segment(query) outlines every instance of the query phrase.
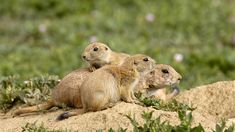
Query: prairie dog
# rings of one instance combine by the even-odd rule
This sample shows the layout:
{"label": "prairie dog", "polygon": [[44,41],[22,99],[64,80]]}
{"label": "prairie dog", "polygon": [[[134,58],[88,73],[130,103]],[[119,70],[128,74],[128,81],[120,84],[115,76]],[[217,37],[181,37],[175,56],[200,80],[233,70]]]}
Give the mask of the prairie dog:
{"label": "prairie dog", "polygon": [[109,107],[111,107],[116,103],[122,99],[123,101],[132,103],[137,101],[134,95],[134,88],[137,84],[140,78],[140,77],[145,75],[153,69],[155,65],[155,61],[151,58],[148,56],[140,54],[138,54],[130,57],[124,60],[123,64],[120,66],[111,65],[103,67],[91,73],[87,79],[83,82],[80,90],[81,94],[81,98],[84,112],[93,111],[97,111],[105,109]]}
{"label": "prairie dog", "polygon": [[19,115],[25,113],[35,112],[41,110],[46,110],[52,108],[53,106],[57,106],[61,104],[78,108],[81,108],[82,106],[80,95],[80,87],[82,83],[91,72],[107,64],[118,64],[118,65],[122,64],[125,58],[129,57],[129,55],[128,54],[120,53],[113,52],[108,46],[102,43],[92,43],[87,46],[84,51],[82,55],[85,60],[89,63],[90,63],[92,67],[88,68],[83,68],[73,71],[64,77],[58,85],[53,89],[52,94],[52,99],[51,99],[44,103],[34,106],[22,108],[14,111],[12,115]]}
{"label": "prairie dog", "polygon": [[52,99],[49,100],[41,104],[33,106],[21,108],[16,110],[13,112],[13,116],[15,116],[26,113],[36,112],[42,110],[47,110],[55,106],[59,106],[62,104],[64,104],[68,106],[79,108],[83,107],[82,106],[80,95],[80,90],[79,90],[82,83],[87,77],[91,72],[90,72],[88,68],[84,68],[82,69],[78,69],[73,71],[67,75],[61,80],[59,84],[58,83],[52,91]]}
{"label": "prairie dog", "polygon": [[[176,72],[174,68],[169,65],[163,64],[156,64],[155,69],[150,72],[143,78],[141,80],[138,84],[136,88],[136,92],[140,91],[141,92],[146,93],[148,97],[153,96],[156,98],[161,99],[165,101],[169,100],[175,96],[180,92],[178,87],[177,86],[182,78],[182,76],[177,72]],[[169,86],[174,89],[173,90],[171,93],[167,94],[167,90],[166,87]]]}
{"label": "prairie dog", "polygon": [[65,76],[57,86],[53,89],[52,94],[52,98],[55,102],[57,104],[65,104],[68,106],[79,108],[81,108],[82,107],[81,100],[79,96],[80,96],[80,90],[79,90],[82,83],[90,74],[91,73],[88,68],[80,68],[82,69],[78,69]]}
{"label": "prairie dog", "polygon": [[83,53],[82,54],[82,58],[89,64],[92,71],[101,67],[107,64],[121,65],[127,57],[130,57],[130,55],[124,53],[120,53],[112,51],[108,46],[104,44],[99,42],[95,42],[90,44],[85,48]]}

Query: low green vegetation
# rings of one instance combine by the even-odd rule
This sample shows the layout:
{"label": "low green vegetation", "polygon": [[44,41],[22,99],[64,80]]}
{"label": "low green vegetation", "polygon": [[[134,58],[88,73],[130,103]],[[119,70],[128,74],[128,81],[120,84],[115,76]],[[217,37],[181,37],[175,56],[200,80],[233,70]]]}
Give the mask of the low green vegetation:
{"label": "low green vegetation", "polygon": [[[56,0],[49,0],[45,1],[39,0],[2,0],[0,6],[0,105],[0,109],[6,111],[17,103],[25,103],[29,105],[37,104],[48,99],[52,88],[58,83],[58,79],[63,77],[68,73],[77,68],[85,66],[85,64],[80,58],[81,53],[85,46],[92,41],[100,41],[106,43],[115,51],[124,52],[131,54],[141,53],[146,54],[154,58],[159,63],[164,63],[172,65],[183,77],[181,84],[182,89],[188,89],[200,85],[214,82],[222,80],[235,80],[235,31],[235,5],[233,0],[198,0],[194,1],[184,0],[150,0],[146,1],[136,0],[72,0],[68,1]],[[192,118],[190,114],[181,113],[187,110],[193,110],[193,108],[175,101],[165,104],[158,100],[154,100],[144,97],[141,101],[147,106],[151,106],[156,109],[175,111],[179,113],[181,124],[177,126],[172,126],[166,122],[160,122],[160,118],[152,119],[152,113],[145,113],[142,115],[146,122],[143,126],[139,125],[134,119],[128,117],[132,123],[135,131],[153,131],[157,130],[162,131],[168,130],[175,131],[184,130],[182,131],[196,130],[203,131],[201,125],[195,127],[191,127]],[[51,131],[41,126],[37,127],[37,124],[29,124],[22,128],[25,131]],[[234,130],[234,127],[226,128],[224,123],[217,125],[215,131],[218,132],[225,131],[229,132]],[[57,76],[47,76],[52,74]],[[125,129],[120,129],[120,131],[125,131]]]}
{"label": "low green vegetation", "polygon": [[[193,120],[192,111],[196,109],[185,104],[180,103],[175,100],[173,100],[169,102],[164,102],[160,100],[152,98],[147,98],[142,95],[143,94],[137,93],[136,96],[145,106],[151,107],[157,110],[172,111],[177,112],[180,123],[179,125],[171,125],[169,121],[162,121],[160,116],[156,118],[153,117],[153,111],[149,112],[143,112],[141,116],[144,120],[144,124],[139,124],[137,120],[136,121],[135,116],[127,115],[126,116],[130,121],[133,126],[133,132],[205,132],[205,128],[200,124],[199,123],[196,127],[195,125],[193,126],[192,124]],[[234,132],[235,130],[235,124],[229,125],[231,126],[226,126],[226,122],[225,120],[221,120],[221,122],[216,124],[215,129],[213,132]],[[125,132],[128,130],[125,128],[120,128],[116,131],[119,132]],[[109,132],[115,132],[115,131],[112,127],[111,129],[110,127]],[[98,132],[102,132],[102,130],[97,130]]]}
{"label": "low green vegetation", "polygon": [[[192,114],[191,112],[187,114],[186,115],[186,111],[180,111],[178,112],[178,116],[180,120],[180,124],[178,125],[172,125],[167,121],[162,121],[160,116],[156,118],[153,117],[153,111],[151,112],[143,112],[141,116],[144,120],[144,122],[141,126],[135,118],[129,115],[125,115],[130,121],[133,126],[133,132],[205,132],[205,130],[201,124],[199,124],[196,126],[192,126],[193,119]],[[70,131],[66,129],[62,130],[56,130],[48,129],[50,128],[44,126],[44,124],[37,124],[37,122],[33,122],[35,123],[26,123],[26,125],[22,126],[22,132],[68,132]],[[235,128],[234,124],[226,127],[226,124],[224,120],[222,120],[221,123],[216,124],[215,130],[212,131],[215,132],[234,132]],[[128,130],[125,128],[120,128],[116,131],[118,132],[125,132]],[[112,127],[107,131],[111,132],[115,132],[115,131]],[[101,130],[97,130],[97,132],[103,132],[103,130],[99,129]]]}
{"label": "low green vegetation", "polygon": [[[157,131],[162,132],[205,132],[204,128],[200,125],[192,127],[192,120],[193,122],[192,112],[185,112],[188,111],[192,111],[196,109],[185,104],[180,103],[175,100],[168,102],[167,103],[157,99],[144,97],[141,93],[136,93],[136,96],[145,106],[155,108],[153,109],[168,111],[173,111],[178,112],[178,116],[181,122],[180,124],[175,126],[171,125],[168,121],[161,121],[161,117],[153,118],[152,116],[153,112],[143,112],[142,117],[145,121],[144,125],[140,125],[134,118],[127,114],[126,116],[131,122],[133,126],[133,132],[153,132]],[[36,104],[46,100],[49,96],[51,90],[59,81],[57,76],[47,76],[36,78],[30,79],[24,82],[20,81],[18,77],[14,76],[10,76],[1,79],[0,86],[1,90],[0,103],[0,109],[6,111],[10,108],[17,103],[25,103],[29,105],[29,100],[33,100],[30,104]],[[46,127],[42,124],[38,125],[35,121],[34,123],[28,123],[22,127],[22,132],[65,132],[69,130],[52,130]],[[232,132],[235,130],[234,125],[227,127],[224,119],[220,124],[216,124],[215,132]],[[119,128],[117,132],[124,132],[128,129],[123,128]],[[116,131],[110,127],[109,132],[114,132]],[[102,131],[101,129],[96,131]]]}
{"label": "low green vegetation", "polygon": [[[178,112],[178,116],[180,120],[180,124],[178,125],[172,125],[168,122],[170,121],[162,121],[160,116],[156,118],[153,117],[153,111],[151,112],[143,112],[142,115],[141,115],[144,120],[144,123],[140,125],[136,120],[135,117],[131,117],[130,115],[126,115],[126,116],[131,122],[133,126],[133,132],[205,132],[205,128],[200,124],[196,125],[197,126],[192,126],[193,119],[192,112],[188,113],[188,115],[186,111],[180,111]],[[226,125],[225,121],[221,121],[223,122],[216,124],[216,126],[215,130],[212,131],[215,132],[234,132],[235,130],[234,124],[230,126],[226,127]],[[127,130],[128,129],[120,128],[116,131],[121,132],[126,132]],[[109,132],[115,132],[115,130],[111,128],[110,127]]]}
{"label": "low green vegetation", "polygon": [[92,41],[101,41],[108,44],[113,50],[132,54],[141,53],[147,54],[156,59],[158,63],[166,63],[172,65],[183,77],[181,85],[184,90],[196,86],[221,80],[230,80],[235,79],[235,59],[234,44],[233,40],[235,35],[234,31],[235,27],[234,20],[235,5],[233,0],[198,0],[194,1],[182,0],[147,0],[149,1],[117,0],[72,0],[68,1],[52,0],[43,1],[39,0],[2,0],[0,6],[0,76],[19,75],[22,80],[34,77],[48,74],[53,75],[57,75],[61,78],[74,69],[84,66],[84,62],[80,59],[80,55],[85,46]]}
{"label": "low green vegetation", "polygon": [[172,111],[178,112],[179,111],[192,111],[196,109],[196,108],[189,106],[189,105],[178,102],[174,99],[168,102],[165,102],[159,99],[144,97],[144,95],[140,93],[137,93],[135,94],[136,96],[139,100],[141,102],[146,106],[148,107],[152,106],[151,107],[157,110]]}
{"label": "low green vegetation", "polygon": [[[51,91],[59,81],[58,76],[47,75],[47,76],[36,77],[23,81],[17,76],[12,76],[4,77],[0,79],[0,110],[7,112],[11,107],[12,107],[17,104],[22,104],[33,105],[38,104],[44,101],[49,99],[51,95]],[[173,111],[192,110],[196,109],[185,104],[180,103],[175,100],[169,101],[171,102],[165,103],[158,99],[149,98],[145,97],[140,93],[136,93],[136,97],[146,106],[151,106],[156,109],[158,110]]]}
{"label": "low green vegetation", "polygon": [[20,80],[19,77],[15,76],[11,76],[7,77],[4,77],[0,79],[0,110],[6,111],[10,108],[18,103],[24,103],[28,105],[34,105],[46,100],[51,97],[50,96],[51,90],[59,81],[57,76],[43,76],[35,78],[32,78],[28,80],[24,81]]}
{"label": "low green vegetation", "polygon": [[136,132],[156,132],[154,131],[163,132],[203,132],[205,131],[203,127],[202,127],[200,123],[198,126],[192,127],[192,119],[193,121],[192,113],[186,114],[186,111],[179,111],[178,114],[180,120],[180,124],[178,125],[172,126],[174,125],[170,125],[168,121],[161,121],[161,119],[160,117],[156,118],[153,118],[152,115],[153,112],[144,112],[142,115],[142,117],[145,121],[146,122],[142,125],[141,125],[133,118],[129,116],[126,117],[131,121],[131,122],[133,126],[133,131]]}
{"label": "low green vegetation", "polygon": [[25,126],[20,127],[22,128],[21,132],[71,132],[66,129],[64,130],[56,130],[52,129],[54,130],[48,128],[47,126],[46,128],[42,122],[39,126],[37,123],[38,122],[33,122],[35,123],[26,123]]}
{"label": "low green vegetation", "polygon": [[220,123],[218,124],[216,124],[215,130],[212,131],[215,132],[234,132],[235,130],[235,124],[229,125],[231,126],[226,126],[226,124],[225,120],[222,119]]}

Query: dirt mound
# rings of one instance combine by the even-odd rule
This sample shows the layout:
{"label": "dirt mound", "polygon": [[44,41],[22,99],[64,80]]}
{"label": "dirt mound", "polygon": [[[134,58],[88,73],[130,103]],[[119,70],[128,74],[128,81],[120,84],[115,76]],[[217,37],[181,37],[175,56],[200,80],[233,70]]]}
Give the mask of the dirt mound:
{"label": "dirt mound", "polygon": [[175,98],[180,102],[188,104],[192,104],[194,106],[198,108],[195,110],[201,113],[206,113],[210,114],[215,117],[216,117],[217,120],[221,118],[226,118],[226,119],[235,117],[235,81],[225,81],[221,82],[218,82],[213,84],[201,86],[187,91],[182,92],[179,96]]}
{"label": "dirt mound", "polygon": [[233,124],[235,124],[235,118],[230,118],[232,119],[228,119],[227,124],[227,126],[229,126]]}
{"label": "dirt mound", "polygon": [[[94,131],[100,129],[105,129],[112,128],[116,129],[120,127],[128,128],[128,131],[132,131],[132,126],[129,120],[125,115],[130,114],[135,115],[136,120],[140,123],[143,123],[143,119],[141,117],[141,113],[144,111],[154,111],[153,116],[157,117],[161,115],[161,119],[169,121],[173,125],[179,124],[179,120],[177,112],[168,112],[154,109],[150,107],[144,107],[134,104],[126,103],[122,102],[111,108],[101,111],[88,113],[70,118],[63,121],[56,122],[55,119],[62,111],[50,112],[45,114],[22,116],[24,117],[19,117],[3,119],[0,120],[0,131],[6,131],[10,132],[21,131],[21,127],[25,125],[28,122],[32,123],[36,121],[39,125],[42,123],[47,127],[51,129],[63,129],[83,131]],[[204,86],[201,86],[188,91],[182,92],[176,99],[181,102],[189,104],[192,104],[198,108],[193,112],[194,121],[193,124],[196,125],[200,122],[204,128],[205,127],[206,131],[210,131],[215,128],[215,124],[220,117],[224,117],[228,118],[233,116],[233,113],[235,109],[235,81],[229,81],[227,82],[220,82]],[[235,119],[229,119],[228,123],[230,124],[235,122]],[[4,116],[0,114],[0,117]]]}
{"label": "dirt mound", "polygon": [[[111,128],[118,129],[119,127],[128,128],[128,131],[132,131],[132,126],[129,120],[125,115],[128,114],[135,115],[136,120],[140,123],[143,123],[143,119],[141,117],[141,113],[144,111],[154,111],[153,116],[157,117],[161,115],[161,119],[164,120],[170,121],[171,124],[175,125],[180,123],[178,118],[178,114],[175,112],[169,112],[158,110],[148,107],[144,107],[134,104],[127,103],[121,102],[114,107],[103,111],[87,113],[79,116],[72,117],[68,119],[62,121],[56,122],[55,119],[62,111],[53,112],[44,114],[19,117],[3,119],[0,120],[0,131],[21,131],[21,127],[25,125],[28,122],[34,123],[36,120],[39,125],[43,122],[45,126],[51,129],[63,129],[67,128],[68,130],[89,131],[94,131],[100,129],[106,129]],[[194,119],[194,124],[196,125],[200,122],[208,131],[215,126],[213,119],[210,115],[206,116],[203,116],[199,113],[195,112],[193,113]]]}

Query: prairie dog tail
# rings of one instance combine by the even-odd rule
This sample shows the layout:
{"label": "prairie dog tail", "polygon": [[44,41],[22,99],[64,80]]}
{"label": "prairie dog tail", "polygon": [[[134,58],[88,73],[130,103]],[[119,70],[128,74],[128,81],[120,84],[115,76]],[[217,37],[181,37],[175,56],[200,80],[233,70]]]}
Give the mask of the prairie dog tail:
{"label": "prairie dog tail", "polygon": [[13,112],[13,116],[15,116],[26,113],[36,112],[42,110],[47,110],[53,107],[54,105],[55,107],[55,104],[53,100],[48,100],[47,102],[37,105],[29,107],[23,108],[16,110]]}
{"label": "prairie dog tail", "polygon": [[68,118],[74,116],[84,113],[83,109],[79,109],[75,112],[76,111],[72,112],[65,112],[59,115],[56,119],[56,121],[60,121]]}

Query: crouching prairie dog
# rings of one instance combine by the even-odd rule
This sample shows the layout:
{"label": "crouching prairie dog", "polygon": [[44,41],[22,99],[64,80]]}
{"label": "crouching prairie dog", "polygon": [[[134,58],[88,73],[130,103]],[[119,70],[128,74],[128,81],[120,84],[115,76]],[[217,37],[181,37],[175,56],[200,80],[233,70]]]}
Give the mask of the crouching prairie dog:
{"label": "crouching prairie dog", "polygon": [[[169,65],[163,64],[156,64],[155,69],[150,72],[143,78],[140,80],[135,90],[137,92],[141,92],[145,94],[146,94],[147,97],[151,97],[152,96],[156,98],[161,99],[164,101],[168,101],[174,97],[174,96],[178,95],[180,91],[178,87],[178,83],[179,84],[182,77],[178,72],[176,72],[174,68]],[[171,93],[167,94],[167,88],[168,86],[172,88],[173,88],[173,91]]]}
{"label": "crouching prairie dog", "polygon": [[82,58],[90,65],[90,70],[93,71],[103,66],[108,64],[121,65],[127,57],[130,57],[130,55],[124,53],[120,53],[112,51],[106,44],[98,42],[96,42],[88,45],[85,49],[82,54]]}
{"label": "crouching prairie dog", "polygon": [[141,76],[144,76],[154,68],[155,62],[153,59],[148,56],[140,54],[139,54],[132,56],[124,60],[123,64],[120,66],[111,65],[103,67],[91,73],[83,83],[82,83],[80,91],[81,93],[81,97],[83,108],[83,112],[93,111],[97,111],[105,109],[114,105],[119,101],[122,100],[126,102],[135,103],[133,102],[138,102],[135,97],[134,94],[134,89],[138,82]]}
{"label": "crouching prairie dog", "polygon": [[65,76],[57,86],[53,89],[52,94],[52,99],[51,99],[44,103],[35,106],[27,107],[15,110],[13,113],[14,116],[19,115],[25,113],[37,112],[37,111],[50,109],[54,106],[58,106],[62,104],[73,107],[77,108],[81,108],[82,106],[80,95],[80,90],[79,90],[82,83],[90,73],[96,69],[101,67],[107,64],[115,64],[119,65],[122,64],[125,58],[129,57],[129,55],[127,54],[114,52],[106,45],[102,43],[92,43],[87,46],[84,50],[83,55],[82,53],[83,58],[94,68],[84,68],[78,69],[72,72]]}
{"label": "crouching prairie dog", "polygon": [[29,107],[21,108],[16,110],[12,113],[14,117],[15,116],[20,115],[20,114],[36,112],[42,110],[47,110],[55,106],[59,106],[62,104],[73,107],[80,108],[82,107],[80,95],[80,91],[79,89],[82,83],[87,77],[91,72],[90,72],[88,68],[81,68],[83,69],[78,69],[74,71],[73,71],[67,75],[61,80],[59,84],[58,83],[52,91],[52,95],[51,99],[41,104]]}

